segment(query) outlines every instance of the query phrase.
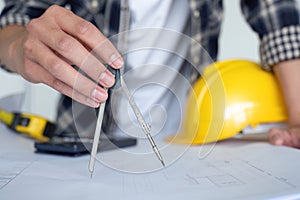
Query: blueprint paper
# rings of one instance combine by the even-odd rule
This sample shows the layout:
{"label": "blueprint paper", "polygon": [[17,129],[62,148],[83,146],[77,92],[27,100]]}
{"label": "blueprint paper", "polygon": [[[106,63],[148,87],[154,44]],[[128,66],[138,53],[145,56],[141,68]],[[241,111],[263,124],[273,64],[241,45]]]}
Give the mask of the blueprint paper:
{"label": "blueprint paper", "polygon": [[[230,140],[213,145],[205,145],[209,150],[205,157],[199,153],[200,146],[195,146],[187,149],[180,158],[170,164],[167,156],[174,157],[176,151],[181,153],[186,147],[172,144],[168,151],[162,151],[167,163],[167,168],[156,167],[157,160],[155,157],[147,156],[150,160],[137,160],[118,151],[111,151],[98,154],[103,160],[96,163],[93,179],[89,177],[88,166],[89,156],[75,157],[58,156],[34,153],[33,141],[12,133],[3,126],[0,127],[0,199],[29,199],[33,200],[62,199],[125,199],[187,199],[241,199],[298,199],[300,192],[300,178],[299,174],[300,164],[300,151],[292,148],[273,146],[265,142],[243,142]],[[158,169],[147,173],[128,173],[109,167],[106,163],[124,169],[131,167],[140,170],[145,167],[151,166]],[[140,149],[144,152],[150,147],[141,141],[137,147],[131,147],[127,151],[131,152]],[[165,154],[173,152],[174,155]]]}

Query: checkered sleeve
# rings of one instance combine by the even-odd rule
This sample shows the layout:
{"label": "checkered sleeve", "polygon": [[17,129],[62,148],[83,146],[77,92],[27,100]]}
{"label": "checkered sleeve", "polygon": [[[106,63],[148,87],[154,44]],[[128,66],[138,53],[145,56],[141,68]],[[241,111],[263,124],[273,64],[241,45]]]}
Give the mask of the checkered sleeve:
{"label": "checkered sleeve", "polygon": [[272,70],[272,66],[282,61],[293,59],[300,58],[300,29],[299,12],[297,2],[293,0],[241,0],[242,10],[244,15],[247,21],[250,25],[254,31],[258,33],[260,40],[260,55],[262,66],[265,69],[269,71]]}
{"label": "checkered sleeve", "polygon": [[11,24],[18,25],[26,25],[29,21],[30,20],[28,16],[24,14],[16,14],[18,13],[14,14],[10,13],[10,14],[5,15],[0,18],[0,29],[8,25],[13,25]]}
{"label": "checkered sleeve", "polygon": [[260,50],[261,60],[265,69],[270,70],[271,70],[271,66],[282,61],[293,59],[300,58],[300,26],[288,26],[274,32],[272,32],[264,36],[261,41]]}
{"label": "checkered sleeve", "polygon": [[67,2],[63,0],[55,0],[41,1],[35,0],[27,1],[21,0],[5,0],[4,2],[5,4],[0,16],[0,28],[2,28],[8,25],[26,25],[30,20],[31,19],[41,16],[45,11],[48,7],[54,4],[64,5]]}

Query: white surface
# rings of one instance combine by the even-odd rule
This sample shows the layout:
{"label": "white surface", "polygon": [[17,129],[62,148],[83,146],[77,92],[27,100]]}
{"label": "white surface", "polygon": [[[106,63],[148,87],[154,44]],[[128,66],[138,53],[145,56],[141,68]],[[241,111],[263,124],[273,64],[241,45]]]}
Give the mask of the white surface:
{"label": "white surface", "polygon": [[[271,146],[267,143],[254,143],[239,141],[225,141],[216,145],[197,146],[191,148],[174,163],[167,163],[167,168],[154,171],[150,173],[141,173],[137,174],[121,172],[97,162],[93,179],[89,177],[88,166],[89,156],[73,157],[56,156],[34,153],[33,141],[8,131],[1,123],[0,128],[0,199],[18,200],[23,199],[37,200],[70,199],[74,200],[81,199],[120,199],[124,200],[141,199],[162,199],[166,200],[187,199],[228,199],[232,200],[255,199],[295,199],[300,198],[300,178],[299,174],[300,162],[300,151],[295,149]],[[117,167],[146,169],[158,160],[134,160],[129,156],[120,156],[119,151],[111,151],[98,154],[99,159]],[[164,154],[166,161],[171,154],[183,150],[184,146],[171,145],[169,154]],[[130,148],[130,152],[151,148],[141,144],[136,147]]]}

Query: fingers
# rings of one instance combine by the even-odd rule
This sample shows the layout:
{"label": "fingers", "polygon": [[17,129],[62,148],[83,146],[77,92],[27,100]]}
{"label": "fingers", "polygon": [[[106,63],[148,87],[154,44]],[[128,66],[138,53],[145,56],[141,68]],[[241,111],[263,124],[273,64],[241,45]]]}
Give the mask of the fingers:
{"label": "fingers", "polygon": [[[71,47],[76,48],[79,46],[71,46],[74,45],[79,45],[85,48],[85,46],[92,50],[103,62],[109,64],[115,68],[121,68],[123,64],[123,59],[110,41],[91,23],[81,18],[74,14],[70,11],[60,7],[56,6],[52,6],[46,11],[45,17],[49,16],[53,17],[52,20],[54,20],[53,24],[56,24],[50,29],[58,30],[57,38],[52,35],[54,42],[52,42],[52,48],[60,50],[60,53],[64,53],[66,51],[72,51]],[[86,56],[86,54],[82,54],[83,52],[81,50],[79,58]],[[79,44],[74,42],[78,40]],[[72,36],[68,38],[66,35]]]}
{"label": "fingers", "polygon": [[[67,96],[85,105],[92,107],[99,107],[100,102],[104,101],[107,97],[108,96],[104,96],[102,100],[100,101],[96,99],[95,95],[92,95],[92,97],[86,96],[79,92],[78,92],[68,85],[61,81],[57,79],[49,73],[42,67],[39,64],[27,59],[25,63],[25,64],[31,68],[31,70],[27,72],[32,73],[37,73],[44,79],[42,80],[36,80],[36,82],[39,82],[44,83],[48,85]],[[27,73],[26,74],[31,77],[32,77],[32,75]]]}
{"label": "fingers", "polygon": [[268,131],[268,137],[270,142],[275,145],[284,145],[285,140],[286,136],[286,134],[282,129],[278,128],[273,128]]}
{"label": "fingers", "polygon": [[[38,41],[34,40],[28,40],[25,44],[24,51],[28,58],[42,66],[43,66],[44,70],[38,74],[45,74],[50,72],[51,75],[46,75],[43,79],[38,81],[46,84],[52,87],[60,92],[77,100],[85,104],[91,104],[91,100],[94,101],[92,104],[104,102],[107,98],[107,93],[104,89],[93,82],[85,76],[78,72],[66,62],[58,57],[55,53],[42,43]],[[103,73],[100,78],[103,86],[108,85],[107,83],[109,79],[106,77],[111,76],[107,73]],[[31,62],[30,67],[27,71],[33,71],[33,64]],[[85,100],[81,96],[85,97],[86,102],[82,102]],[[113,80],[112,74],[111,79]]]}
{"label": "fingers", "polygon": [[268,132],[268,137],[270,142],[275,145],[283,145],[293,147],[300,148],[300,127],[296,126],[297,127],[279,128],[271,128]]}
{"label": "fingers", "polygon": [[60,11],[55,18],[56,22],[61,29],[74,37],[78,39],[85,44],[90,48],[93,49],[96,54],[106,63],[110,64],[113,68],[118,68],[122,67],[123,63],[123,59],[115,48],[109,40],[91,23],[86,21],[75,15],[71,12],[64,13]]}
{"label": "fingers", "polygon": [[[97,83],[107,88],[111,87],[114,83],[114,76],[105,67],[102,62],[110,64],[113,68],[120,68],[123,64],[123,60],[118,52],[108,39],[104,37],[98,29],[90,23],[73,14],[72,12],[58,6],[51,6],[41,17],[33,20],[27,25],[28,38],[24,45],[25,53],[25,57],[35,64],[36,68],[41,67],[44,69],[43,74],[50,73],[41,80],[32,73],[31,79],[37,79],[36,82],[40,81],[67,95],[82,103],[95,106],[107,99],[107,92],[101,87]],[[71,66],[70,63],[74,64],[80,68],[80,73]],[[91,54],[90,49],[95,49]]]}
{"label": "fingers", "polygon": [[[42,31],[40,28],[36,28],[37,24],[33,21],[27,29],[35,29],[35,32],[40,32],[38,33],[40,41],[69,61],[77,66],[95,81],[102,81],[103,86],[108,87],[112,86],[114,82],[113,76],[109,72],[105,71],[105,66],[89,52],[87,50],[79,41],[67,34],[57,27],[48,27],[51,31],[51,37],[44,33]],[[102,75],[103,72],[106,73],[107,76]],[[104,76],[107,79],[101,80]],[[44,52],[42,56],[45,56]]]}

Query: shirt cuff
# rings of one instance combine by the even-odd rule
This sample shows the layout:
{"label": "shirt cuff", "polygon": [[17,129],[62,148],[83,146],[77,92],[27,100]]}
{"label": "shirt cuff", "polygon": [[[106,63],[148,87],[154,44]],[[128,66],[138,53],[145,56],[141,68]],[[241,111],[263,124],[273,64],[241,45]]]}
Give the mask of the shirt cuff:
{"label": "shirt cuff", "polygon": [[262,64],[262,68],[266,70],[271,71],[273,66],[278,63],[284,61],[293,59],[300,58],[300,25],[294,25],[292,26],[288,26],[276,31],[270,33],[262,37],[260,47],[260,56]]}
{"label": "shirt cuff", "polygon": [[1,16],[0,21],[0,29],[8,25],[24,25],[28,24],[28,23],[30,20],[29,16],[21,14],[9,14],[7,15]]}

